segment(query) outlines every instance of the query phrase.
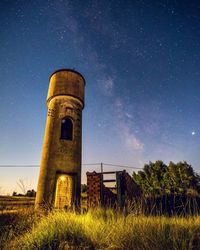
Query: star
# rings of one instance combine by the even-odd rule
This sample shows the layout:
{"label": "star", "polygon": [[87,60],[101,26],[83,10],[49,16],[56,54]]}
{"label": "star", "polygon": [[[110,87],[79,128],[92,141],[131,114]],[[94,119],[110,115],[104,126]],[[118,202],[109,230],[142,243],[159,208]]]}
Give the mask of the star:
{"label": "star", "polygon": [[192,136],[196,135],[196,132],[194,131],[192,131],[191,135],[192,133]]}

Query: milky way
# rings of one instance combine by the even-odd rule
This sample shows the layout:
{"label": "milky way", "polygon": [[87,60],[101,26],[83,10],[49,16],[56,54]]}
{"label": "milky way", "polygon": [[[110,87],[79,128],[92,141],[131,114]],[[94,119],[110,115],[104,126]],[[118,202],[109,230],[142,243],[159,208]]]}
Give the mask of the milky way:
{"label": "milky way", "polygon": [[[1,14],[0,79],[0,135],[1,139],[0,152],[0,164],[39,164],[40,160],[46,116],[45,98],[47,93],[49,76],[55,70],[61,68],[71,68],[81,72],[86,80],[86,104],[83,115],[83,162],[87,163],[96,162],[107,162],[138,167],[142,167],[144,163],[160,159],[167,163],[171,160],[175,162],[185,160],[195,168],[200,170],[200,38],[200,1],[128,1],[79,1],[50,1],[4,1],[0,3]],[[85,166],[84,171],[95,168]]]}

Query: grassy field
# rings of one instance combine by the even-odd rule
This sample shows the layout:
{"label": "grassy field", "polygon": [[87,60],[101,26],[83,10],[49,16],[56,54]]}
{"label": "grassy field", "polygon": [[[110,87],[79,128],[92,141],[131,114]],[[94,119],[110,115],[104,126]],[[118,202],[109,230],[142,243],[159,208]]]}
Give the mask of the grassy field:
{"label": "grassy field", "polygon": [[[33,208],[34,206],[35,201],[35,197],[17,196],[0,196],[0,213],[6,213],[12,211],[17,211],[17,210]],[[87,195],[86,193],[82,193],[81,196],[81,207],[84,209],[88,208],[87,207]]]}
{"label": "grassy field", "polygon": [[77,214],[74,212],[52,212],[47,215],[36,214],[33,210],[21,212],[13,220],[12,216],[3,224],[4,228],[1,232],[0,241],[0,249],[78,249],[132,249],[136,250],[149,249],[171,249],[200,249],[200,217],[185,217],[187,218],[173,217],[169,218],[160,216],[156,217],[130,214],[125,216],[123,213],[117,212],[110,209],[105,210],[101,209],[96,209],[83,214]]}
{"label": "grassy field", "polygon": [[34,205],[35,198],[33,197],[15,196],[0,196],[0,213],[4,213],[4,212],[17,210],[22,209],[33,207]]}

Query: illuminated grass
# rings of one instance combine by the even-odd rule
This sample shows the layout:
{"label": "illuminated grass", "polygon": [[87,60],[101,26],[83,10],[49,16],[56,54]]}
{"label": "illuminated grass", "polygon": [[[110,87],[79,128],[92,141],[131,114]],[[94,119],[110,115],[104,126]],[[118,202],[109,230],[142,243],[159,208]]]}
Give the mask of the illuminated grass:
{"label": "illuminated grass", "polygon": [[87,213],[78,215],[71,212],[54,212],[44,217],[28,232],[22,237],[16,239],[12,245],[9,245],[9,249],[132,249],[136,250],[149,249],[200,249],[200,217],[196,217],[180,218],[176,217],[172,218],[160,217],[150,217],[130,215],[124,216],[111,210],[95,210]]}

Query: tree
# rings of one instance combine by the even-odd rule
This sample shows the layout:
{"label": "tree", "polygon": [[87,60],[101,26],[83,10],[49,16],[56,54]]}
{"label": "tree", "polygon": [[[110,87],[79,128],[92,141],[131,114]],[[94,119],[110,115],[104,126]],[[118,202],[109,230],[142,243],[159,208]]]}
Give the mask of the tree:
{"label": "tree", "polygon": [[28,191],[24,194],[18,193],[15,191],[13,191],[12,196],[22,196],[31,197],[35,197],[36,196],[36,192],[33,188],[32,190],[26,190]]}
{"label": "tree", "polygon": [[30,197],[35,197],[36,196],[36,192],[33,188],[32,190],[28,190],[25,195],[25,196]]}
{"label": "tree", "polygon": [[200,193],[200,176],[196,173],[194,171],[191,165],[184,161],[185,162],[180,162],[176,164],[172,162],[169,163],[168,170],[165,177],[165,186],[169,193],[176,194],[196,194]]}
{"label": "tree", "polygon": [[200,193],[200,176],[194,172],[193,168],[186,162],[180,162],[176,164],[171,161],[168,166],[161,161],[157,161],[154,163],[150,162],[149,164],[145,164],[143,170],[137,173],[133,172],[133,178],[136,183],[140,186],[144,193],[144,194],[151,195],[178,194],[176,195],[189,194],[195,194],[195,195]]}
{"label": "tree", "polygon": [[162,181],[167,170],[167,166],[161,161],[157,161],[154,163],[150,162],[149,164],[145,164],[143,170],[144,171],[138,171],[138,173],[133,172],[133,178],[135,182],[139,185],[145,194],[150,194],[159,195],[163,193],[163,183]]}

